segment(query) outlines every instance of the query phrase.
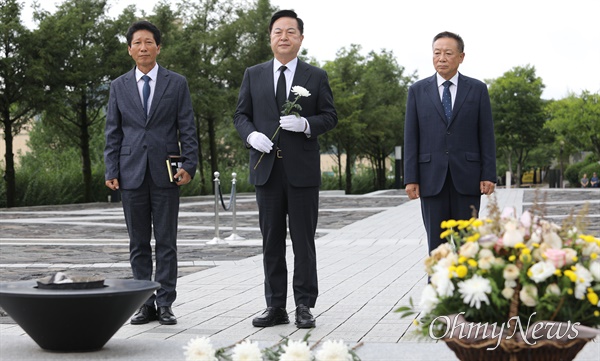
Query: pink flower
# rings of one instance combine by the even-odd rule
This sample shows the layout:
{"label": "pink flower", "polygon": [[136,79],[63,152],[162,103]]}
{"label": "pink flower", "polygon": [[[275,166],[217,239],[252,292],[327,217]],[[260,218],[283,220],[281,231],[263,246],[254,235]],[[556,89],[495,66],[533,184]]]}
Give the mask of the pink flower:
{"label": "pink flower", "polygon": [[549,262],[550,261],[556,268],[562,268],[567,262],[566,257],[566,253],[564,250],[560,249],[556,249],[548,248],[544,253],[544,254]]}

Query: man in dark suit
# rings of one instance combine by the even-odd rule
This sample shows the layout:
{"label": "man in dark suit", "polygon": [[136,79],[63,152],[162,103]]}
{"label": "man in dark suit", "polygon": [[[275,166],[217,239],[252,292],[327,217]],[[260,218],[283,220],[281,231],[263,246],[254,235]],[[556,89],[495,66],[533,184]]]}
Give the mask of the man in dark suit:
{"label": "man in dark suit", "polygon": [[[151,280],[153,272],[151,234],[154,229],[156,266],[155,279],[162,286],[145,303],[131,319],[131,324],[143,324],[156,319],[162,324],[176,324],[177,320],[170,308],[176,297],[177,267],[177,248],[176,244],[179,203],[179,186],[190,182],[196,170],[198,145],[191,99],[186,79],[182,76],[157,65],[156,58],[160,52],[161,36],[159,29],[147,21],[133,23],[126,35],[129,54],[137,64],[134,69],[114,80],[111,84],[105,131],[106,143],[104,154],[106,169],[105,173],[106,185],[113,190],[120,189],[126,223],[130,239],[130,261],[134,278],[141,280]],[[182,165],[170,180],[166,160],[173,155],[182,156]]]}
{"label": "man in dark suit", "polygon": [[[288,218],[294,256],[293,290],[296,307],[296,325],[300,328],[311,328],[315,326],[315,321],[310,309],[315,306],[318,293],[315,240],[321,179],[318,136],[334,128],[337,123],[337,115],[334,107],[332,92],[325,72],[298,59],[297,55],[303,39],[303,23],[293,10],[281,10],[272,16],[269,28],[271,48],[275,59],[248,68],[245,72],[234,117],[234,124],[241,138],[250,150],[250,182],[255,185],[260,227],[263,237],[263,258],[265,277],[265,295],[267,307],[263,314],[252,321],[255,327],[266,327],[289,322],[287,311],[286,218]],[[281,116],[282,104],[277,104],[277,99],[295,98],[290,92],[291,86],[301,86],[310,92],[310,96],[299,98],[298,103],[301,107],[298,115]]]}
{"label": "man in dark suit", "polygon": [[460,74],[457,69],[464,59],[464,43],[461,37],[451,32],[442,32],[433,38],[433,63],[437,73],[431,77],[418,81],[409,88],[405,122],[405,189],[410,199],[421,198],[422,215],[428,238],[429,253],[443,242],[440,238],[442,221],[450,219],[469,219],[479,211],[481,194],[493,194],[496,180],[496,160],[494,130],[489,95],[486,85],[480,81]]}

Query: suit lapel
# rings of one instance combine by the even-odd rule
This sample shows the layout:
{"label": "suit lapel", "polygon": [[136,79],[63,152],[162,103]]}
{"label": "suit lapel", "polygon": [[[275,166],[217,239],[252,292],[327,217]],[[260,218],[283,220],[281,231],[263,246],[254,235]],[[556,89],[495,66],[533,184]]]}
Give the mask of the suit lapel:
{"label": "suit lapel", "polygon": [[440,120],[445,124],[447,123],[446,118],[441,101],[438,88],[436,74],[435,74],[428,80],[428,84],[425,90],[430,100],[435,108],[438,112],[440,116]]}
{"label": "suit lapel", "polygon": [[157,109],[164,94],[168,86],[170,79],[169,75],[169,71],[164,68],[159,66],[157,74],[156,85],[155,87],[151,105],[147,120],[148,124],[152,119],[152,118]]}
{"label": "suit lapel", "polygon": [[466,98],[468,93],[471,89],[471,85],[467,78],[466,78],[459,73],[459,77],[456,98],[454,102],[451,121],[450,120],[449,126],[456,117]]}
{"label": "suit lapel", "polygon": [[135,76],[135,72],[136,68],[134,67],[131,71],[126,74],[125,80],[126,96],[132,97],[132,104],[136,104],[136,112],[140,113],[140,118],[141,122],[145,122],[143,106],[139,93],[137,82]]}
{"label": "suit lapel", "polygon": [[[306,84],[307,84],[310,77],[310,73],[309,68],[306,63],[298,59],[297,67],[292,82],[292,86],[301,86],[307,88]],[[290,90],[288,98],[289,99],[294,97]]]}

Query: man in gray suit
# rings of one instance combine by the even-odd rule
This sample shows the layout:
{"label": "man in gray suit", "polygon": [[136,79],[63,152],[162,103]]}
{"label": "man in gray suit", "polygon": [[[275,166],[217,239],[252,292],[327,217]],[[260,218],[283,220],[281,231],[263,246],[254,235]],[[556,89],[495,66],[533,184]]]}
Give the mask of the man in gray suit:
{"label": "man in gray suit", "polygon": [[441,244],[441,222],[450,219],[469,219],[479,211],[481,195],[494,193],[496,178],[496,159],[494,129],[490,102],[487,87],[483,82],[460,74],[457,69],[464,59],[464,43],[461,37],[451,32],[442,32],[433,38],[433,63],[436,73],[431,77],[418,81],[410,87],[407,100],[405,123],[405,190],[410,199],[421,198],[422,216],[427,233],[430,252]]}
{"label": "man in gray suit", "polygon": [[[120,190],[126,223],[130,239],[130,261],[134,278],[141,280],[152,280],[153,269],[151,235],[154,230],[156,267],[155,280],[161,284],[160,289],[146,301],[131,320],[131,324],[143,324],[156,319],[162,324],[176,324],[177,320],[171,308],[176,296],[177,268],[177,248],[176,244],[179,206],[179,186],[189,183],[196,171],[198,145],[191,99],[186,79],[182,76],[157,65],[156,58],[160,52],[161,34],[158,28],[146,21],[133,23],[126,35],[129,55],[133,58],[136,64],[135,68],[111,82],[105,132],[106,144],[104,153],[106,186],[113,190]],[[181,156],[182,165],[170,179],[166,161],[171,156]]]}
{"label": "man in gray suit", "polygon": [[[296,58],[303,39],[303,23],[293,10],[281,10],[272,16],[269,28],[271,46],[275,59],[246,69],[240,90],[237,107],[234,117],[234,124],[241,138],[250,150],[250,182],[255,185],[259,214],[259,222],[263,238],[263,261],[265,276],[265,295],[267,308],[262,315],[252,320],[255,327],[265,327],[289,323],[286,307],[287,293],[286,237],[287,233],[286,218],[289,218],[289,227],[294,255],[293,289],[296,306],[296,325],[300,328],[312,328],[316,324],[310,310],[315,304],[318,292],[315,240],[321,179],[318,136],[334,128],[338,121],[326,72]],[[290,91],[293,86],[300,86],[309,91],[309,96],[299,98],[299,116],[293,115],[280,116],[284,100],[296,97]]]}

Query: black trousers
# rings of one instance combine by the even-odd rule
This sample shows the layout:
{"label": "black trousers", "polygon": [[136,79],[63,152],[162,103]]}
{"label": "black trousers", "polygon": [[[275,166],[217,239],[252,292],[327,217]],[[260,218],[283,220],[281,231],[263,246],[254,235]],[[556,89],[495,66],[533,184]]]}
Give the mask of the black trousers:
{"label": "black trousers", "polygon": [[440,238],[440,234],[444,231],[441,227],[442,221],[451,219],[458,220],[469,220],[473,215],[474,209],[476,218],[480,207],[481,195],[465,195],[458,193],[453,184],[452,177],[450,173],[450,169],[448,169],[445,182],[440,193],[431,197],[421,197],[421,208],[424,225],[427,233],[428,241],[429,253],[447,241]]}
{"label": "black trousers", "polygon": [[137,190],[121,190],[122,200],[125,218],[130,240],[130,262],[134,278],[138,280],[152,280],[153,270],[153,262],[151,240],[152,230],[154,231],[156,268],[154,280],[162,285],[146,302],[147,305],[170,306],[176,300],[177,266],[177,247],[176,243],[177,235],[179,200],[179,188],[160,188],[154,183],[148,169],[142,184]]}
{"label": "black trousers", "polygon": [[314,307],[318,293],[318,285],[316,259],[315,236],[318,215],[319,187],[294,187],[289,184],[281,159],[276,159],[269,179],[265,185],[256,187],[256,195],[259,211],[259,223],[263,238],[263,261],[265,277],[265,299],[268,306],[285,308],[287,299],[288,277],[286,258],[286,222],[289,217],[289,227],[294,255],[293,290],[296,305],[303,304],[309,307]]}

